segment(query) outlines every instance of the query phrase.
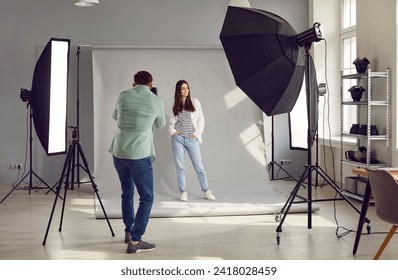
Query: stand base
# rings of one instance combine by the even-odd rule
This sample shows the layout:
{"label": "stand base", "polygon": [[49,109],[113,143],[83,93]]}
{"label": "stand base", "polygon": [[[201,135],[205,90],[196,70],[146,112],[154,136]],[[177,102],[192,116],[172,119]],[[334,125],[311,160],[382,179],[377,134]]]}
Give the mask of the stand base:
{"label": "stand base", "polygon": [[[274,161],[270,161],[268,165],[268,171],[271,171],[271,180],[277,180],[286,179],[284,178],[275,178],[275,171],[274,169],[276,164],[277,167],[288,175],[288,178],[290,178],[296,181],[297,183],[297,179],[285,169],[284,169],[282,165],[280,165],[276,162]],[[278,172],[279,174],[279,171]]]}
{"label": "stand base", "polygon": [[62,187],[62,183],[64,183],[64,190],[63,203],[60,222],[59,231],[62,232],[62,226],[65,207],[66,200],[67,196],[67,192],[69,188],[69,173],[73,172],[72,167],[73,157],[76,151],[81,157],[83,161],[85,170],[87,170],[94,192],[96,195],[108,224],[110,230],[113,237],[115,236],[107,215],[98,192],[98,188],[94,181],[94,179],[89,170],[87,161],[85,157],[81,146],[79,142],[75,139],[73,139],[70,144],[68,150],[64,165],[60,179],[56,188],[56,192],[57,196],[55,198],[52,210],[50,216],[45,235],[42,245],[45,245],[49,231],[53,216],[56,206],[58,197]]}
{"label": "stand base", "polygon": [[[277,234],[276,235],[277,244],[280,245],[280,234],[282,231],[282,226],[285,219],[296,197],[301,186],[306,178],[308,178],[308,184],[307,188],[308,194],[306,201],[308,204],[307,212],[308,216],[308,229],[312,229],[312,202],[319,202],[340,200],[344,200],[348,202],[350,206],[356,210],[358,214],[361,214],[361,211],[344,195],[340,189],[326,173],[318,166],[311,165],[307,165],[304,170],[304,171],[296,185],[285,204],[281,210],[280,214],[276,217],[276,221],[281,221],[276,230]],[[312,187],[311,173],[316,171],[316,174],[322,177],[341,197],[341,198],[324,199],[312,200]],[[364,220],[368,223],[371,223],[365,216]],[[282,216],[282,218],[279,217]]]}
{"label": "stand base", "polygon": [[[29,190],[29,195],[32,189],[33,190],[38,190],[45,189],[49,189],[49,191],[45,194],[47,194],[51,191],[55,192],[53,189],[53,187],[51,187],[43,180],[32,170],[30,170],[11,190],[0,202],[1,203],[6,200],[8,196],[15,190],[17,190],[21,183],[29,176],[30,176],[29,182],[30,180],[30,182],[28,186],[21,188],[21,189],[25,190]],[[47,187],[44,187],[32,186],[32,176],[34,176],[42,183]]]}
{"label": "stand base", "polygon": [[[280,180],[282,180],[278,178],[276,179],[274,177],[274,165],[278,166],[280,170],[282,170],[287,174],[288,174],[291,179],[297,182],[298,182],[298,179],[293,176],[293,175],[288,172],[280,165],[276,162],[275,161],[271,161],[268,166],[268,170],[272,169],[271,170],[271,180]],[[298,197],[302,199],[302,200],[306,200],[305,198],[298,195],[295,195]],[[306,186],[302,184],[303,187],[306,188]]]}

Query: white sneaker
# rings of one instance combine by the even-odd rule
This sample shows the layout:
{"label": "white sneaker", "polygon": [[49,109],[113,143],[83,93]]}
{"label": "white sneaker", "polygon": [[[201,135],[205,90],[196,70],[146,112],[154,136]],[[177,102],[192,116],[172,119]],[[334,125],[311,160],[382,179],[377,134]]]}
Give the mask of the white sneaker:
{"label": "white sneaker", "polygon": [[205,199],[213,201],[217,199],[215,197],[210,190],[208,190],[203,193],[204,195],[204,197]]}
{"label": "white sneaker", "polygon": [[188,192],[185,191],[181,192],[181,194],[179,200],[185,202],[189,199],[187,197],[187,193]]}

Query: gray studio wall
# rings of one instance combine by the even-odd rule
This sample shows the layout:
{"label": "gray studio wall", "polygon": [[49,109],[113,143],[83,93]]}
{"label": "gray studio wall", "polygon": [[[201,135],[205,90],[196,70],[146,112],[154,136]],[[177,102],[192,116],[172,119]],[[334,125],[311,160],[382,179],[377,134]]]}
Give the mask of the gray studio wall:
{"label": "gray studio wall", "polygon": [[[70,68],[68,125],[76,125],[76,70],[77,66],[76,45],[220,45],[219,35],[229,0],[100,0],[100,5],[92,8],[75,7],[72,0],[23,0],[19,1],[3,1],[0,5],[0,57],[1,61],[0,80],[0,117],[1,121],[0,160],[0,184],[12,184],[16,179],[17,171],[8,169],[9,163],[23,163],[29,167],[27,142],[27,106],[19,98],[20,88],[31,88],[32,78],[35,64],[41,49],[51,37],[70,38],[72,43]],[[299,32],[308,28],[308,0],[250,0],[251,6],[273,12],[285,18]],[[80,79],[80,129],[83,146],[87,159],[92,163],[93,153],[93,135],[92,81],[90,73],[81,73],[84,79]],[[65,157],[63,155],[48,157],[41,146],[33,130],[33,170],[45,181],[52,184],[59,179]],[[278,146],[277,152],[285,153],[288,149],[288,140],[287,125],[284,120],[278,127],[278,145],[282,144],[280,139],[286,139],[286,145]],[[304,153],[290,152],[283,154],[278,158],[292,158],[294,163],[305,157]],[[81,55],[80,69],[90,69],[91,62],[88,55]],[[301,163],[296,169],[301,173]],[[89,51],[83,47],[82,52]]]}

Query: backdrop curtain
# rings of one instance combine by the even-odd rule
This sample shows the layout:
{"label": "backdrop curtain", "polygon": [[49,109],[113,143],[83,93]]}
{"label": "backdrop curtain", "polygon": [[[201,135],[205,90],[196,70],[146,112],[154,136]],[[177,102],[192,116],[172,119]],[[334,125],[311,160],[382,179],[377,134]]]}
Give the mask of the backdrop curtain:
{"label": "backdrop curtain", "polygon": [[[155,178],[155,202],[151,217],[262,214],[277,213],[286,200],[273,186],[266,171],[267,162],[261,128],[257,125],[262,118],[262,112],[245,94],[236,87],[224,53],[221,47],[139,47],[93,46],[92,50],[93,68],[94,124],[94,174],[104,206],[109,217],[114,218],[121,218],[120,201],[120,185],[112,161],[112,155],[107,151],[117,124],[111,117],[117,96],[123,90],[131,87],[134,74],[140,70],[148,70],[154,77],[153,85],[158,88],[158,94],[165,103],[167,122],[170,116],[176,82],[181,79],[187,80],[190,85],[192,95],[200,100],[206,121],[201,148],[204,166],[207,172],[210,187],[217,199],[214,203],[203,199],[196,175],[187,156],[186,158],[188,203],[178,201],[179,195],[167,126],[162,129],[155,129],[155,138],[156,159],[153,165]],[[103,217],[101,207],[96,208],[97,219]],[[299,205],[295,205],[292,210],[302,211]]]}

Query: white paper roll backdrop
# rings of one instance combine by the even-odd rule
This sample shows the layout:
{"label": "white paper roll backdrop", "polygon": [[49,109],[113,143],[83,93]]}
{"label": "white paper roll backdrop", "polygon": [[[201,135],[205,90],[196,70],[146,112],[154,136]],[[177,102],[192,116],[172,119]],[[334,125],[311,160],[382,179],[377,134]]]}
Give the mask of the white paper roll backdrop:
{"label": "white paper roll backdrop", "polygon": [[[155,201],[151,216],[194,216],[217,215],[264,214],[278,212],[287,198],[279,194],[272,186],[267,174],[263,140],[260,129],[256,123],[264,117],[259,108],[235,85],[223,49],[216,47],[149,47],[99,47],[93,47],[94,116],[94,175],[107,215],[112,218],[121,218],[120,201],[120,184],[112,162],[112,156],[107,150],[115,131],[116,123],[111,117],[117,96],[123,90],[131,87],[134,73],[141,70],[149,71],[154,77],[153,85],[158,88],[158,94],[164,101],[166,109],[166,119],[169,119],[174,98],[175,83],[182,78],[190,84],[191,94],[201,102],[206,122],[201,149],[203,161],[207,174],[210,187],[217,199],[214,203],[203,199],[198,180],[187,155],[186,159],[188,202],[184,203],[177,200],[179,195],[167,126],[162,129],[155,129],[155,139],[156,159],[154,163],[155,187]],[[98,218],[102,217],[102,211],[99,207],[96,212]],[[305,204],[301,210],[295,206],[292,210],[305,211]]]}

